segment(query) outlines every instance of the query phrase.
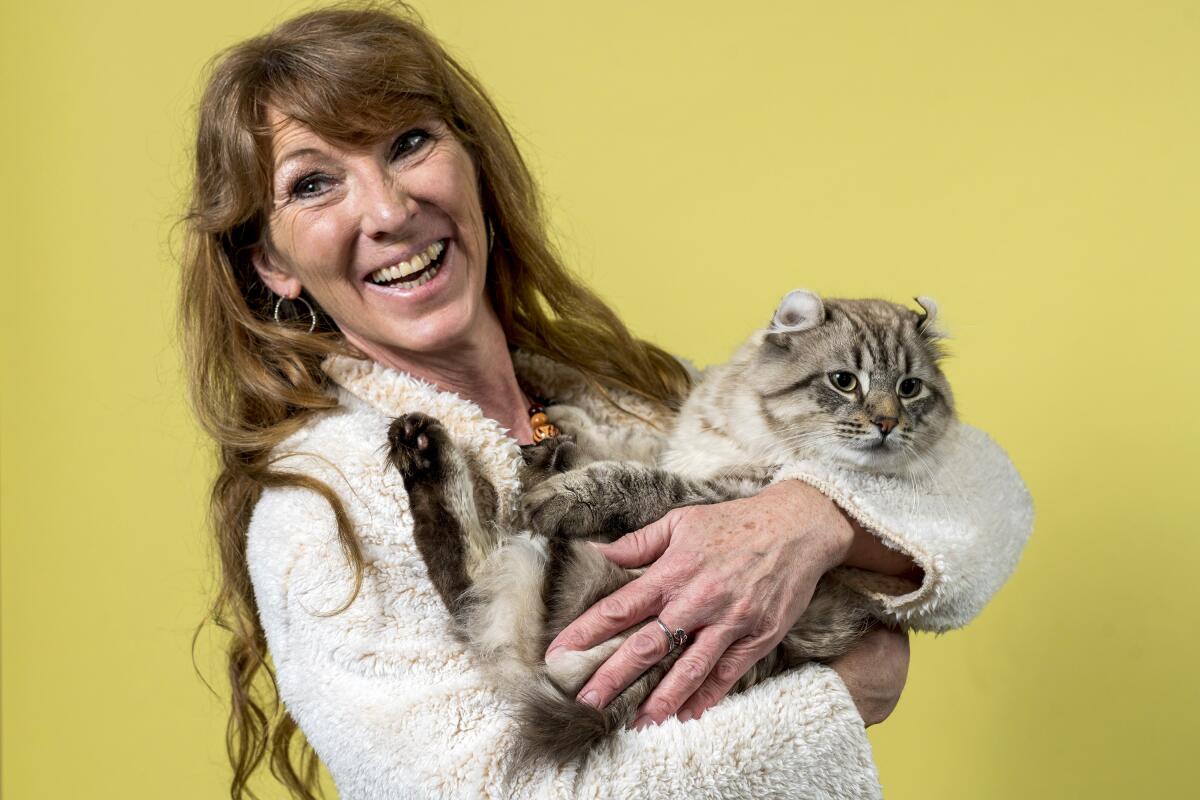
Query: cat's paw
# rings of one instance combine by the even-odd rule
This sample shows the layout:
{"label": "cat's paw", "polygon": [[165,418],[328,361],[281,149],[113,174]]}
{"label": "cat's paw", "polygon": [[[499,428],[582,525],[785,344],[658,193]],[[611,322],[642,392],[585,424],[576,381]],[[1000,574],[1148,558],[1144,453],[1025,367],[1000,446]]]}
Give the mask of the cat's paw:
{"label": "cat's paw", "polygon": [[573,469],[579,460],[580,450],[572,436],[565,434],[545,439],[538,443],[522,447],[522,453],[525,464],[524,474],[526,479],[524,485],[529,486],[547,477]]}
{"label": "cat's paw", "polygon": [[453,446],[448,433],[437,419],[421,413],[409,413],[395,419],[388,430],[389,460],[405,478],[424,477],[435,477],[441,473],[444,452]]}
{"label": "cat's paw", "polygon": [[521,511],[526,527],[534,533],[551,538],[563,536],[570,538],[589,537],[596,533],[597,519],[592,507],[572,484],[572,480],[576,475],[555,475],[524,494],[521,500]]}

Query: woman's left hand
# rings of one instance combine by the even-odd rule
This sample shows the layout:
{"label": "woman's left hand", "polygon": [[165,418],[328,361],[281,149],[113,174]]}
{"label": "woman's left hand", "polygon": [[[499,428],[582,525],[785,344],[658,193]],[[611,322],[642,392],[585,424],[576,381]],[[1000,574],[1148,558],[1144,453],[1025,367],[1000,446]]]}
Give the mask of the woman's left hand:
{"label": "woman's left hand", "polygon": [[[659,521],[607,545],[596,545],[608,559],[624,567],[650,566],[643,575],[594,605],[557,636],[547,651],[548,661],[557,649],[585,650],[643,621],[648,621],[599,667],[579,693],[579,701],[602,708],[646,670],[670,652],[667,637],[654,618],[659,617],[671,630],[684,629],[691,642],[641,708],[633,727],[658,724],[673,715],[684,721],[697,717],[723,697],[749,668],[778,644],[807,607],[819,578],[851,553],[871,549],[874,538],[857,527],[828,498],[802,482],[786,480],[749,499],[675,509]],[[912,563],[889,550],[898,572]]]}

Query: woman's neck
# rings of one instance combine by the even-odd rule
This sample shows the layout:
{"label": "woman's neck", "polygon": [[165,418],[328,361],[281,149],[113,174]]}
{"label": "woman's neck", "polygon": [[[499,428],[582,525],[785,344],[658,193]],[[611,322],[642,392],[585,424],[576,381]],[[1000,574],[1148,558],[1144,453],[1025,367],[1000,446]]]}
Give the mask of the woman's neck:
{"label": "woman's neck", "polygon": [[452,392],[477,404],[484,415],[499,422],[521,445],[532,442],[529,409],[529,402],[517,379],[506,339],[498,320],[491,314],[488,319],[479,332],[450,349],[433,353],[398,352],[348,338],[353,345],[374,361],[430,382],[443,391]]}

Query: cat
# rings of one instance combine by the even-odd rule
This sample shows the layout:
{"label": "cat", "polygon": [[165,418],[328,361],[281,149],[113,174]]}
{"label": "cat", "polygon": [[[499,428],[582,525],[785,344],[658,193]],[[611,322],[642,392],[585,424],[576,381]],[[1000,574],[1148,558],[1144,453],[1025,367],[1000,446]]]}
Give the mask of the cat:
{"label": "cat", "polygon": [[[768,485],[779,466],[805,459],[833,462],[845,468],[890,474],[914,474],[936,458],[935,448],[955,420],[953,395],[939,364],[943,355],[934,302],[918,297],[921,313],[881,300],[823,300],[812,292],[797,290],[784,297],[767,328],[756,332],[726,364],[710,368],[689,394],[666,441],[597,426],[580,408],[553,405],[546,411],[564,434],[523,449],[521,508],[516,513],[501,513],[495,490],[435,418],[413,413],[397,418],[389,428],[389,459],[402,475],[410,500],[415,540],[436,589],[452,615],[455,631],[516,702],[518,733],[510,770],[547,762],[560,765],[585,755],[609,734],[625,726],[680,653],[676,648],[600,711],[575,701],[575,695],[593,672],[641,623],[584,653],[569,652],[545,664],[542,654],[554,636],[594,603],[642,573],[613,565],[586,542],[609,541],[653,522],[673,508],[749,497]],[[741,691],[774,674],[812,660],[829,660],[844,653],[877,621],[868,600],[829,575],[821,579],[808,608],[778,646],[739,680],[732,691]]]}

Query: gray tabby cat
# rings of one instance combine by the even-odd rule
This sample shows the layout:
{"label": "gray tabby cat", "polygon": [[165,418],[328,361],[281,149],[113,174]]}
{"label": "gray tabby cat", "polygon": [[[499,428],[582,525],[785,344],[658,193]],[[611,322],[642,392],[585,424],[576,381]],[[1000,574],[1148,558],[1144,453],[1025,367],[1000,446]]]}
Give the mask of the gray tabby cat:
{"label": "gray tabby cat", "polygon": [[[768,328],[755,333],[726,364],[710,368],[686,400],[667,443],[597,426],[580,409],[553,405],[546,412],[565,434],[524,449],[521,510],[513,515],[498,509],[496,492],[435,419],[417,413],[398,418],[389,429],[390,459],[403,476],[414,521],[414,537],[436,587],[454,619],[455,630],[504,690],[517,700],[518,740],[509,768],[520,769],[544,761],[561,764],[580,756],[625,724],[678,656],[673,651],[601,711],[575,702],[575,695],[593,672],[640,624],[586,652],[560,655],[546,664],[542,655],[554,636],[595,602],[642,573],[613,565],[586,542],[609,541],[653,522],[675,507],[719,502],[753,495],[768,485],[779,466],[810,458],[873,472],[904,474],[923,469],[955,419],[951,390],[937,363],[942,356],[932,300],[918,298],[923,314],[880,300],[825,300],[805,290],[786,295]],[[820,581],[809,607],[779,645],[737,683],[734,692],[810,660],[828,660],[844,653],[875,621],[867,600],[828,574]]]}

